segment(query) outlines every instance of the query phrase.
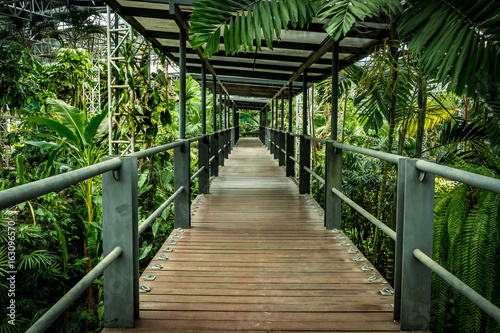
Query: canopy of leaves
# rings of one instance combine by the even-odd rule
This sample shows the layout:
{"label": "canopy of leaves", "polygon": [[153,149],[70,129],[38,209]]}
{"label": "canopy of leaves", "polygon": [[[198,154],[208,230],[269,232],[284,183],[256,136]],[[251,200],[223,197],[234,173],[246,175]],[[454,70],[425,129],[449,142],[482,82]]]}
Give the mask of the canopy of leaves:
{"label": "canopy of leaves", "polygon": [[398,11],[400,7],[399,1],[393,0],[376,0],[372,1],[354,0],[260,0],[201,0],[195,4],[191,18],[191,44],[195,49],[205,45],[204,57],[210,57],[220,49],[220,36],[223,35],[225,54],[233,54],[240,52],[254,51],[254,43],[257,50],[261,51],[262,41],[262,35],[268,48],[273,50],[273,41],[275,37],[279,41],[281,37],[282,29],[288,31],[290,27],[304,27],[311,23],[315,15],[320,19],[326,19],[325,30],[334,40],[338,40],[350,30],[356,21],[362,21],[368,17],[378,16],[381,11]]}
{"label": "canopy of leaves", "polygon": [[436,75],[440,81],[449,81],[449,89],[459,94],[466,93],[472,97],[478,88],[485,92],[492,86],[490,82],[500,82],[500,59],[498,55],[500,51],[500,31],[498,23],[498,5],[497,1],[482,0],[468,1],[458,0],[418,0],[411,2],[411,6],[405,11],[399,23],[399,33],[402,38],[409,37],[409,49],[415,53],[422,52],[422,64],[425,70]]}

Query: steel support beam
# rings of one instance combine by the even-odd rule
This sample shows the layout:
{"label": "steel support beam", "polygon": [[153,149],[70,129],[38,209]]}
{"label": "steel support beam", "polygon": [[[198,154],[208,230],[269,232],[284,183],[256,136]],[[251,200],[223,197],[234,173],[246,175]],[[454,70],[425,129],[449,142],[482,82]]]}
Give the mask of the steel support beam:
{"label": "steel support beam", "polygon": [[186,139],[186,53],[187,33],[185,29],[181,28],[180,36],[179,43],[180,41],[179,52],[179,114],[179,139]]}
{"label": "steel support beam", "polygon": [[201,101],[202,121],[202,133],[203,135],[207,134],[207,130],[206,103],[206,69],[205,64],[206,63],[202,62],[202,70],[201,91]]}
{"label": "steel support beam", "polygon": [[340,191],[342,190],[342,150],[333,147],[333,142],[327,141],[325,149],[326,150],[325,163],[325,186],[324,191],[325,204],[324,209],[325,213],[324,215],[325,227],[328,229],[336,228],[340,230],[341,226],[342,200],[332,192],[332,187]]}
{"label": "steel support beam", "polygon": [[218,149],[219,151],[218,136],[219,138],[218,132],[214,132],[210,140],[210,160],[211,158],[210,167],[210,171],[211,171],[210,175],[213,177],[217,177],[219,174],[219,161],[218,163],[219,156]]}
{"label": "steel support beam", "polygon": [[299,169],[299,194],[310,194],[310,175],[304,167],[310,168],[311,141],[305,139],[305,135],[300,135],[300,146]]}
{"label": "steel support beam", "polygon": [[434,209],[435,181],[434,174],[421,172],[416,168],[417,159],[405,159],[405,168],[404,211],[403,233],[401,301],[401,330],[406,331],[418,330],[422,331],[429,330],[430,326],[431,294],[431,282],[432,272],[425,265],[415,258],[413,253],[415,249],[419,249],[428,256],[432,258]]}
{"label": "steel support beam", "polygon": [[106,306],[104,310],[104,327],[109,328],[134,328],[134,318],[139,318],[139,291],[138,278],[139,274],[138,259],[138,196],[137,157],[121,157],[122,163],[119,169],[102,174],[103,201],[103,253],[105,257],[117,246],[123,249],[122,255],[111,264],[104,272],[104,296],[106,300]]}
{"label": "steel support beam", "polygon": [[174,207],[174,228],[178,228],[189,229],[191,224],[190,197],[190,142],[187,140],[180,140],[183,144],[183,145],[174,149],[174,191],[177,191],[180,187],[185,187],[181,194],[176,197]]}
{"label": "steel support beam", "polygon": [[203,169],[198,177],[198,189],[199,193],[205,194],[209,194],[209,180],[210,176],[209,169],[209,160],[210,156],[209,151],[209,136],[205,135],[199,140],[198,147],[198,152],[199,156],[198,161],[198,165],[200,169],[204,168]]}
{"label": "steel support beam", "polygon": [[339,76],[340,67],[339,64],[339,42],[334,42],[332,48],[332,86],[331,109],[331,140],[337,140],[338,125],[338,98]]}

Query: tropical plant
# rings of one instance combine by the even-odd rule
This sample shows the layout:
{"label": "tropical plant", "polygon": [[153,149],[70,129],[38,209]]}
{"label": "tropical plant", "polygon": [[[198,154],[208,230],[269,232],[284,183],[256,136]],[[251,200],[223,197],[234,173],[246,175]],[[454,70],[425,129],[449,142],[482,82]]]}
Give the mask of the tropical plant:
{"label": "tropical plant", "polygon": [[[498,273],[500,246],[500,196],[490,192],[473,188],[464,184],[451,185],[447,182],[438,182],[438,191],[435,208],[434,247],[433,256],[436,261],[465,283],[496,305],[500,307],[500,277]],[[433,332],[499,332],[500,324],[489,317],[464,296],[451,287],[439,277],[434,274],[432,291],[433,307]],[[473,165],[455,157],[448,160],[449,165],[471,172],[485,175],[491,177],[498,178],[498,172],[486,166]],[[493,157],[497,170],[500,162],[499,157]]]}
{"label": "tropical plant", "polygon": [[[58,121],[52,119],[39,117],[32,117],[26,118],[23,120],[44,126],[58,134],[52,138],[58,143],[53,147],[58,150],[58,145],[68,145],[70,148],[70,153],[79,168],[92,165],[99,162],[106,152],[106,147],[100,144],[106,135],[107,125],[103,122],[106,118],[107,114],[104,112],[93,117],[87,122],[86,115],[74,107],[60,100],[47,99],[48,107],[56,114]],[[101,228],[96,217],[96,198],[99,194],[100,185],[98,178],[91,178],[86,181],[79,183],[78,192],[85,204],[85,211],[81,216],[85,236],[84,243],[84,256],[88,258],[86,272],[88,273],[94,265],[98,263],[100,259]],[[94,301],[92,288],[90,287],[88,293],[88,303],[89,309],[94,308]],[[44,141],[37,142],[29,142],[27,143],[42,148],[46,148],[51,145]]]}
{"label": "tropical plant", "polygon": [[305,1],[293,0],[222,0],[201,0],[194,5],[191,18],[190,39],[192,45],[195,49],[205,45],[204,57],[210,57],[220,49],[220,36],[224,35],[224,47],[226,54],[234,54],[240,52],[254,51],[254,41],[257,50],[261,51],[261,39],[263,34],[265,43],[269,49],[273,49],[273,41],[275,36],[280,41],[282,28],[287,31],[291,28],[301,28],[311,23],[314,16],[326,20],[324,29],[334,40],[338,40],[350,30],[356,21],[362,21],[367,18],[377,16],[382,12],[399,12],[401,5],[398,0],[378,0],[374,1],[352,0],[309,0]]}
{"label": "tropical plant", "polygon": [[482,91],[482,95],[489,93],[497,94],[495,85],[500,81],[500,60],[498,56],[500,35],[498,28],[498,5],[496,1],[482,0],[473,1],[449,0],[418,0],[410,2],[399,22],[398,29],[400,36],[409,39],[408,47],[415,54],[422,53],[422,66],[431,75],[435,76],[442,82],[448,82],[448,88],[459,94],[466,93],[473,98],[478,90]]}

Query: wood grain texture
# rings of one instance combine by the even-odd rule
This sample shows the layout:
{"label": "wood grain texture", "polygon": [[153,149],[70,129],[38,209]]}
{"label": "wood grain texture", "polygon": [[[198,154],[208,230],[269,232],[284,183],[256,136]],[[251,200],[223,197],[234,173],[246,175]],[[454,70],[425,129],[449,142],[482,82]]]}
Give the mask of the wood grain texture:
{"label": "wood grain texture", "polygon": [[[349,239],[338,239],[336,234],[324,229],[322,213],[304,196],[298,194],[298,188],[257,139],[241,139],[211,185],[209,195],[205,195],[194,211],[192,218],[192,228],[179,234],[180,238],[170,235],[164,245],[174,248],[173,253],[164,253],[170,258],[166,261],[157,259],[163,252],[158,253],[140,278],[140,283],[150,287],[152,292],[140,294],[140,319],[135,320],[135,329],[106,329],[102,332],[197,332],[201,333],[224,332],[351,332],[399,332],[399,324],[392,320],[392,296],[381,296],[380,290],[389,286],[384,279],[374,284],[367,279],[373,275],[382,276],[376,271],[365,272],[360,268],[369,261],[356,262],[351,259],[360,253],[352,254],[346,251],[354,245],[340,245]],[[156,277],[155,281],[143,281],[143,275],[153,273]],[[150,269],[154,263],[164,264],[163,270]],[[166,245],[171,238],[177,240],[177,245]]]}

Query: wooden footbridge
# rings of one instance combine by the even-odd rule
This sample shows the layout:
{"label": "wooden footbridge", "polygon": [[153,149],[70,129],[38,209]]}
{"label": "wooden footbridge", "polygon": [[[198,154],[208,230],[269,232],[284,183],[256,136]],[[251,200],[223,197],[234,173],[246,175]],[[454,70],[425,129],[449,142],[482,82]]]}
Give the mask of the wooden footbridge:
{"label": "wooden footbridge", "polygon": [[[108,96],[112,97],[111,89],[129,88],[112,78],[112,67],[118,68],[119,50],[132,31],[129,27],[116,29],[120,16],[179,67],[179,140],[165,145],[133,152],[138,142],[120,140],[109,130],[110,157],[100,163],[0,192],[0,209],[4,209],[102,174],[103,259],[29,329],[28,333],[50,331],[50,325],[104,272],[104,332],[332,332],[379,332],[428,330],[430,326],[432,271],[500,323],[500,309],[460,281],[432,259],[435,175],[500,194],[499,180],[419,160],[348,145],[337,140],[339,71],[368,55],[370,49],[390,35],[387,18],[377,17],[355,22],[351,30],[334,42],[317,18],[304,30],[289,26],[273,42],[274,50],[226,55],[222,36],[219,49],[210,60],[203,57],[203,48],[193,49],[188,42],[190,18],[195,0],[106,0],[108,23],[114,16],[115,28],[108,36]],[[396,231],[391,229],[342,193],[342,155],[346,151],[379,159],[397,166]],[[394,290],[342,232],[342,202],[349,205],[396,242]],[[174,193],[140,225],[138,219],[138,160],[173,150],[174,162]],[[141,234],[171,203],[175,203],[175,229],[144,272],[139,274],[138,239]],[[326,140],[309,136],[309,87],[331,77],[331,137]],[[201,136],[189,139],[186,135],[186,73],[201,83]],[[240,138],[241,110],[254,111],[259,122],[259,138]],[[311,144],[322,145],[325,153],[324,178],[313,171],[311,164]],[[324,211],[309,197],[312,176],[324,187]],[[199,169],[191,175],[191,143],[197,143]],[[212,91],[211,134],[207,128],[207,90]],[[293,98],[302,93],[302,120],[295,114]],[[201,196],[191,204],[191,189],[196,178]],[[110,129],[118,122],[114,117],[118,115],[108,102]]]}
{"label": "wooden footbridge", "polygon": [[[271,332],[312,331],[331,332],[391,332],[400,330],[399,324],[393,321],[393,298],[390,294],[391,288],[381,276],[343,233],[325,229],[322,212],[307,195],[299,195],[297,185],[277,163],[258,139],[249,138],[240,140],[210,186],[210,194],[204,196],[193,210],[191,229],[173,232],[138,281],[151,290],[140,294],[140,313],[133,329],[105,329],[103,332]],[[163,269],[154,269],[156,264],[161,264]],[[168,260],[160,260],[162,255],[168,256]],[[173,252],[163,252],[168,246]],[[152,282],[143,279],[154,277]]]}

